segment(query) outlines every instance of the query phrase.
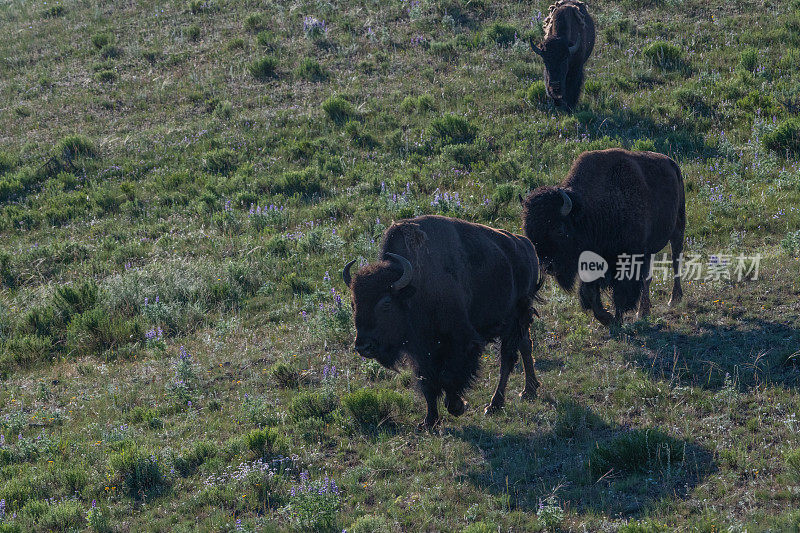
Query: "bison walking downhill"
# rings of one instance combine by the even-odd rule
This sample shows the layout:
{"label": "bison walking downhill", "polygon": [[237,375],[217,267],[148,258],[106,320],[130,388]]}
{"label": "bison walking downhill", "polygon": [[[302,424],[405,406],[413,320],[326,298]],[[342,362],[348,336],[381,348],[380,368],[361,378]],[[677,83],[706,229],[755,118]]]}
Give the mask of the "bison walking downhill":
{"label": "bison walking downhill", "polygon": [[[684,188],[681,173],[677,164],[667,156],[652,152],[632,152],[620,149],[584,152],[577,158],[563,182],[558,187],[544,186],[533,190],[523,203],[524,232],[535,245],[544,272],[553,275],[563,290],[572,291],[577,274],[581,252],[592,252],[603,258],[609,266],[605,275],[591,282],[581,281],[579,292],[581,305],[607,326],[638,304],[641,318],[649,314],[650,257],[671,243],[674,280],[670,305],[681,300],[680,263],[686,222]],[[629,257],[641,259],[641,263],[632,276],[625,275],[617,268]],[[603,306],[600,293],[604,289],[611,289],[615,311],[614,317]]]}
{"label": "bison walking downhill", "polygon": [[433,427],[439,419],[437,401],[444,392],[447,410],[455,416],[461,415],[467,406],[461,396],[477,374],[481,354],[487,343],[496,338],[500,339],[501,376],[486,413],[496,411],[504,406],[506,383],[520,352],[525,372],[525,385],[520,397],[535,398],[539,383],[535,375],[529,327],[535,311],[532,306],[541,285],[536,253],[528,238],[478,224],[440,216],[424,216],[391,224],[385,233],[378,262],[364,266],[351,278],[352,261],[343,269],[343,279],[350,289],[356,329],[355,349],[363,356],[374,359],[386,368],[395,368],[405,355],[415,370],[421,391],[427,403],[427,415],[420,426]]}
{"label": "bison walking downhill", "polygon": [[584,65],[591,54],[595,43],[595,24],[584,3],[576,0],[559,0],[549,7],[550,13],[544,22],[544,39],[540,47],[531,42],[531,49],[541,57],[544,63],[544,79],[547,92],[557,106],[565,105],[571,111],[577,104],[584,81]]}

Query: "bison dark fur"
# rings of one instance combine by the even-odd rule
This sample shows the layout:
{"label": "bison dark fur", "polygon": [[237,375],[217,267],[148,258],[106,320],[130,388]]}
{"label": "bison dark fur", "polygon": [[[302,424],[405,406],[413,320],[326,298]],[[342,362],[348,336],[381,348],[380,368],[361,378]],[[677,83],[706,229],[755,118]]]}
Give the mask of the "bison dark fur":
{"label": "bison dark fur", "polygon": [[595,26],[593,18],[589,15],[585,3],[577,0],[559,0],[550,7],[550,13],[544,22],[544,39],[540,46],[531,42],[532,50],[542,57],[544,64],[544,79],[547,92],[557,106],[564,104],[570,109],[574,108],[577,104],[584,81],[584,65],[591,54],[595,43]]}
{"label": "bison dark fur", "polygon": [[[603,278],[587,283],[581,282],[579,293],[582,308],[591,310],[599,321],[607,325],[638,305],[640,316],[646,316],[650,310],[649,285],[650,257],[671,243],[674,282],[670,304],[678,302],[682,296],[680,281],[680,258],[683,247],[685,224],[685,200],[683,180],[678,165],[666,155],[650,152],[631,152],[620,149],[584,152],[577,158],[564,181],[557,187],[540,187],[531,192],[523,203],[524,232],[534,244],[544,272],[552,274],[563,289],[571,291],[578,273],[579,257],[583,251],[592,251],[604,258],[610,268]],[[623,254],[642,254],[641,276],[636,279],[617,279],[618,258]],[[602,289],[611,289],[615,313],[613,317],[601,304]]]}
{"label": "bison dark fur", "polygon": [[499,337],[501,341],[501,376],[487,412],[499,409],[504,403],[507,379],[521,351],[526,380],[522,396],[535,397],[539,384],[534,371],[529,329],[534,311],[532,306],[540,283],[536,252],[528,238],[461,220],[438,216],[424,216],[393,223],[385,233],[378,262],[364,266],[351,278],[349,272],[352,262],[345,267],[343,277],[350,290],[356,330],[355,348],[362,356],[375,359],[385,367],[394,368],[405,358],[412,364],[422,393],[427,403],[427,412],[423,425],[430,427],[438,421],[437,401],[444,392],[447,410],[457,417],[466,409],[461,395],[470,385],[479,370],[480,356],[488,342]]}

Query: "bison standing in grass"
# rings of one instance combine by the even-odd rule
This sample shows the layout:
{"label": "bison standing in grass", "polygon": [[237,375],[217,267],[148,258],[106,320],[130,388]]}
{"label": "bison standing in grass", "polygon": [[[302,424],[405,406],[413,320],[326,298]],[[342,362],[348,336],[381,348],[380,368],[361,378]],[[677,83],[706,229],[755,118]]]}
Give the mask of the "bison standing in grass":
{"label": "bison standing in grass", "polygon": [[415,370],[422,393],[427,403],[427,413],[421,426],[433,427],[439,419],[437,401],[444,392],[447,410],[456,417],[467,408],[462,395],[474,379],[479,368],[480,356],[488,342],[499,337],[501,341],[501,373],[499,383],[486,412],[500,409],[504,404],[507,379],[521,351],[525,374],[525,386],[521,396],[534,398],[539,384],[535,374],[529,329],[534,311],[532,305],[540,284],[536,252],[528,238],[461,220],[438,216],[423,216],[394,223],[385,231],[379,261],[365,266],[351,277],[352,260],[343,270],[343,279],[350,289],[356,332],[355,348],[362,356],[374,359],[387,368],[395,368],[405,355]]}
{"label": "bison standing in grass", "polygon": [[532,50],[543,58],[544,66],[544,78],[546,91],[558,106],[564,104],[570,109],[574,108],[577,104],[584,81],[584,65],[591,54],[595,43],[595,24],[587,9],[585,3],[577,0],[559,0],[549,7],[550,13],[544,22],[544,40],[540,46],[531,43]]}
{"label": "bison standing in grass", "polygon": [[[593,252],[605,260],[608,270],[598,279],[581,282],[579,293],[582,308],[591,310],[596,318],[607,326],[640,303],[639,313],[642,318],[649,313],[650,257],[671,243],[674,282],[670,304],[678,302],[682,296],[680,280],[680,258],[683,247],[686,218],[683,180],[678,165],[666,155],[650,152],[632,152],[620,149],[585,152],[576,159],[564,181],[557,187],[546,186],[535,189],[523,202],[524,232],[534,244],[544,272],[553,275],[564,290],[571,291],[579,270],[579,259],[583,252]],[[602,305],[601,289],[611,289],[616,314],[612,316]]]}

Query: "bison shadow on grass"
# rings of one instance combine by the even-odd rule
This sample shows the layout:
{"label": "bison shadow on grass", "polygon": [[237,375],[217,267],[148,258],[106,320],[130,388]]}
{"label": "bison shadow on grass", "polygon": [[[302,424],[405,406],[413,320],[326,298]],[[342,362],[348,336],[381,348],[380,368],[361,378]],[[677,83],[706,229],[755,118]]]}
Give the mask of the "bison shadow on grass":
{"label": "bison shadow on grass", "polygon": [[614,517],[638,517],[661,499],[682,499],[716,469],[710,451],[693,442],[673,437],[656,428],[634,429],[608,425],[590,410],[570,402],[560,404],[556,422],[552,430],[545,433],[510,432],[500,435],[492,431],[470,425],[452,433],[478,449],[486,461],[467,472],[468,479],[475,485],[494,494],[510,498],[507,505],[511,508],[534,513],[541,502],[554,494],[564,509],[576,510],[580,513],[604,513]]}
{"label": "bison shadow on grass", "polygon": [[726,386],[734,387],[741,391],[746,391],[757,385],[778,385],[788,388],[797,388],[800,384],[800,329],[789,319],[785,324],[758,319],[744,318],[735,325],[719,325],[701,322],[693,326],[692,332],[677,331],[661,324],[652,325],[637,332],[634,324],[629,328],[634,330],[625,339],[634,347],[646,347],[646,351],[639,350],[634,361],[654,379],[672,382],[685,386],[695,386],[710,390],[717,390]]}

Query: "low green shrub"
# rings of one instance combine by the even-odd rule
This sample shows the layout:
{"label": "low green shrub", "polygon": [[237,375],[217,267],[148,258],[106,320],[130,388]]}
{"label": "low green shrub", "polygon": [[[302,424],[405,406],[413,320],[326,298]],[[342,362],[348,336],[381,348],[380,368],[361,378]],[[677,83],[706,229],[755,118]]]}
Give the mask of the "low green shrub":
{"label": "low green shrub", "polygon": [[302,78],[312,82],[322,82],[327,80],[329,76],[328,71],[317,61],[311,58],[304,58],[295,71],[295,75],[300,78]]}
{"label": "low green shrub", "polygon": [[252,62],[248,67],[248,71],[255,79],[263,81],[277,76],[278,60],[272,56],[266,56]]}
{"label": "low green shrub", "polygon": [[388,389],[362,389],[349,393],[342,398],[342,403],[345,409],[356,422],[365,427],[375,428],[386,423],[393,423],[398,416],[408,407],[409,403],[407,397],[395,391]]}
{"label": "low green shrub", "polygon": [[625,432],[604,443],[598,443],[590,452],[588,462],[589,468],[592,476],[597,479],[611,472],[615,474],[623,474],[655,472],[675,466],[683,462],[685,458],[685,445],[677,440],[657,430],[649,429]]}
{"label": "low green shrub", "polygon": [[324,420],[328,420],[333,412],[338,408],[339,403],[338,399],[334,393],[330,391],[303,391],[294,397],[289,407],[289,415],[294,420],[301,420],[313,418],[318,418]]}
{"label": "low green shrub", "polygon": [[193,447],[185,451],[179,456],[174,459],[174,466],[177,472],[183,477],[187,477],[191,475],[208,459],[214,457],[217,453],[216,446],[211,442],[206,440],[195,443]]}
{"label": "low green shrub", "polygon": [[463,144],[473,142],[478,132],[478,128],[468,120],[460,116],[450,114],[436,119],[432,121],[431,127],[435,135],[443,145],[452,144]]}
{"label": "low green shrub", "polygon": [[136,446],[128,446],[111,456],[110,461],[111,467],[115,472],[117,480],[122,484],[127,495],[135,499],[141,499],[148,498],[162,494],[168,486],[168,481],[164,474],[161,462],[156,455],[151,454]]}
{"label": "low green shrub", "polygon": [[795,155],[800,153],[800,117],[792,117],[780,123],[776,129],[765,134],[762,139],[764,147],[768,149],[781,154],[788,153]]}
{"label": "low green shrub", "polygon": [[330,120],[337,124],[343,124],[350,120],[354,120],[358,118],[358,112],[349,101],[340,95],[336,95],[329,98],[322,103],[322,108]]}
{"label": "low green shrub", "polygon": [[507,46],[514,43],[516,37],[518,32],[517,28],[513,25],[501,22],[494,22],[488,26],[484,33],[485,39],[489,42],[493,42],[501,46]]}
{"label": "low green shrub", "polygon": [[683,51],[677,46],[665,41],[656,41],[646,46],[642,52],[644,56],[653,66],[658,67],[664,70],[676,70],[684,66]]}
{"label": "low green shrub", "polygon": [[238,164],[238,156],[232,149],[226,148],[219,148],[210,150],[206,153],[203,159],[203,168],[208,171],[219,174],[228,174],[235,170]]}

